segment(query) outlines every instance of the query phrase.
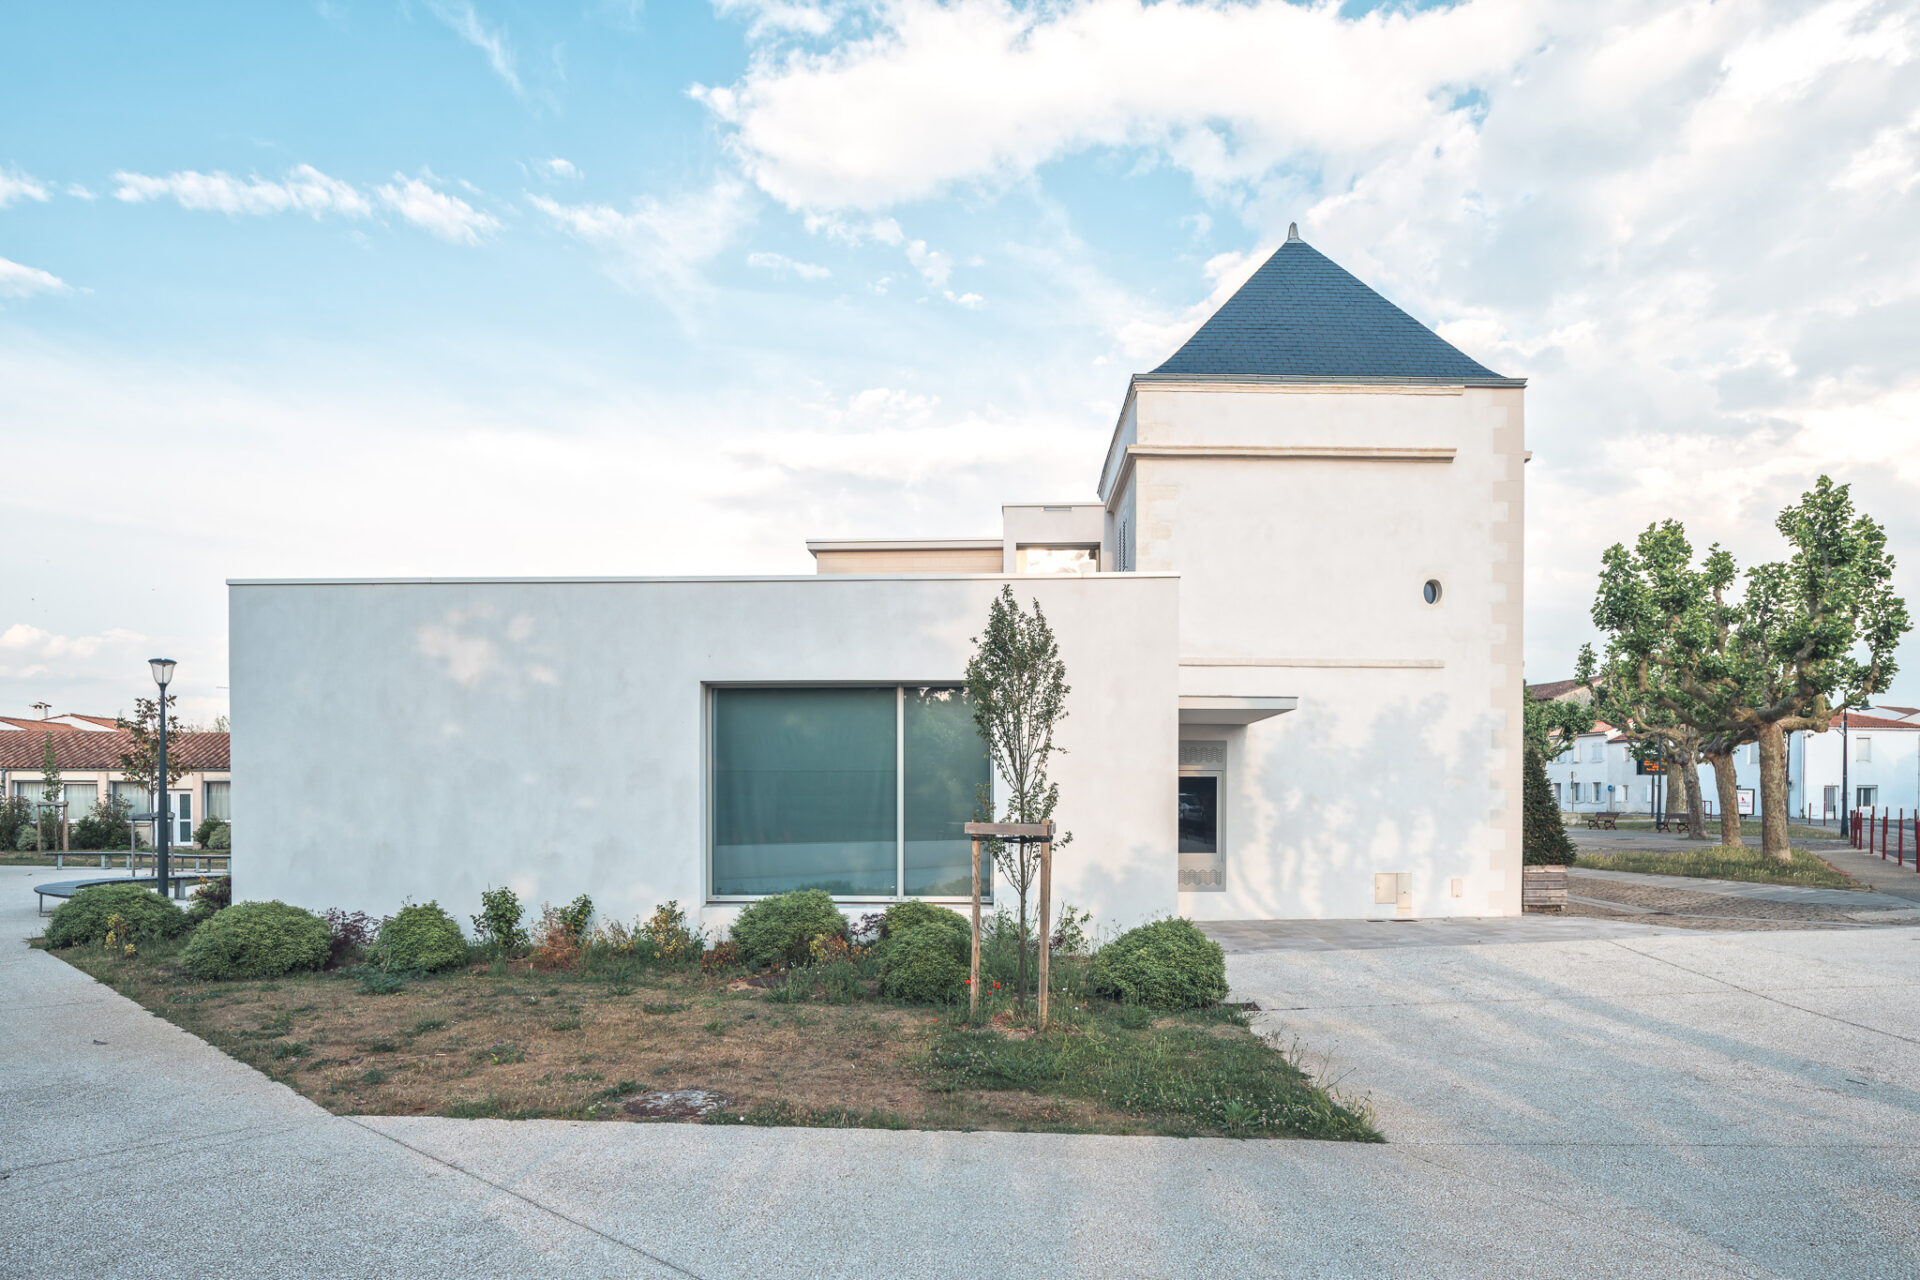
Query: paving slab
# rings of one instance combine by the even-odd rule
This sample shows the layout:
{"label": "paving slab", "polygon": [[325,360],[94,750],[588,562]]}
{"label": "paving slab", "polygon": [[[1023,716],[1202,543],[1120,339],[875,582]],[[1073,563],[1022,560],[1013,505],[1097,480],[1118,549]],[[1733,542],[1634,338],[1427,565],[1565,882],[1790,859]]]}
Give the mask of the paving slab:
{"label": "paving slab", "polygon": [[1389,1144],[1117,1138],[1077,1135],[756,1129],[692,1125],[335,1117],[18,940],[36,927],[25,877],[0,877],[0,1276],[780,1276],[1275,1276],[1913,1277],[1920,1249],[1911,1206],[1920,1194],[1920,998],[1907,978],[1920,954],[1920,930],[1696,934],[1670,929],[1540,931],[1525,922],[1515,941],[1268,950],[1229,957],[1234,994],[1260,1002],[1257,1024],[1378,1115]]}

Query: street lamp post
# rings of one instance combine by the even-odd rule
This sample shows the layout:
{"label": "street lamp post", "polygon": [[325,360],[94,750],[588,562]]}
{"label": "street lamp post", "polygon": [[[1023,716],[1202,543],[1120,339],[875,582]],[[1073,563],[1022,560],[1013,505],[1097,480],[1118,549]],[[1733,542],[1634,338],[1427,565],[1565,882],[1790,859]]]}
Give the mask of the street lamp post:
{"label": "street lamp post", "polygon": [[1843,774],[1840,802],[1840,836],[1845,837],[1850,836],[1850,781],[1848,769],[1850,756],[1850,747],[1848,739],[1848,710],[1843,708],[1842,716],[1843,730],[1843,758],[1842,762]]}
{"label": "street lamp post", "polygon": [[150,669],[159,689],[158,714],[158,755],[156,771],[156,812],[159,816],[156,846],[156,883],[158,892],[164,897],[170,890],[169,858],[172,830],[167,765],[167,691],[176,663],[172,659],[157,658],[150,660]]}

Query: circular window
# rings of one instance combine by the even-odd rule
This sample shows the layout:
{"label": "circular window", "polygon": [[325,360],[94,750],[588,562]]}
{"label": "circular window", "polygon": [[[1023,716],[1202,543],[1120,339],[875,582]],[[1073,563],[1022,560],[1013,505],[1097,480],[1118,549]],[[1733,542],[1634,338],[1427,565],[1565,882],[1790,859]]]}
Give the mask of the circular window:
{"label": "circular window", "polygon": [[1442,596],[1442,585],[1437,579],[1430,579],[1425,582],[1423,589],[1423,598],[1427,604],[1436,604]]}

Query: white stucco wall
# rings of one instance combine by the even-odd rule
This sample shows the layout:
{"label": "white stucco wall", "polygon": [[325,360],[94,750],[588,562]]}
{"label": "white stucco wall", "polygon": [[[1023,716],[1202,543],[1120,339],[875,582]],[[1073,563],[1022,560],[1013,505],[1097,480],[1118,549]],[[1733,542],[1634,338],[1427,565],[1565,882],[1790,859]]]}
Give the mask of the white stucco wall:
{"label": "white stucco wall", "polygon": [[[1200,919],[1393,915],[1373,902],[1375,873],[1411,873],[1416,916],[1509,914],[1519,912],[1521,615],[1524,438],[1520,389],[1167,385],[1137,382],[1127,425],[1142,450],[1131,470],[1139,569],[1180,574],[1182,695],[1297,696],[1299,709],[1230,734],[1189,730],[1187,736],[1228,737],[1226,891],[1182,893],[1181,911]],[[1233,455],[1232,449],[1384,450],[1383,454],[1315,458]],[[1110,502],[1127,488],[1112,458],[1104,480]],[[1453,450],[1450,459],[1413,461],[1393,456],[1411,450]],[[1444,587],[1437,605],[1422,599],[1428,578]],[[1198,451],[1190,456],[1152,456],[1155,445]]]}
{"label": "white stucco wall", "polygon": [[[465,922],[488,885],[508,883],[533,904],[591,894],[604,915],[629,920],[672,898],[721,927],[737,909],[707,904],[705,692],[707,682],[957,683],[1001,577],[829,578],[232,583],[230,587],[235,822],[248,836],[235,876],[236,896],[380,912],[432,897]],[[1092,910],[1097,928],[1118,929],[1176,909],[1175,815],[1178,583],[1161,575],[1013,579],[1019,598],[1040,600],[1057,634],[1073,690],[1053,772],[1063,791],[1060,821],[1077,839],[1057,860],[1056,899]]]}

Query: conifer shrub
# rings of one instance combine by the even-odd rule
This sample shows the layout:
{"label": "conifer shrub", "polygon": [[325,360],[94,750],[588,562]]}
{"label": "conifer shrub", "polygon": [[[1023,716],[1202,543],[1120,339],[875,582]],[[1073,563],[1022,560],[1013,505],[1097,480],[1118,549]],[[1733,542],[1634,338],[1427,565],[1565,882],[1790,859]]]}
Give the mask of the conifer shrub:
{"label": "conifer shrub", "polygon": [[229,824],[223,822],[214,830],[210,834],[206,847],[211,850],[224,851],[230,851],[231,845],[231,829]]}
{"label": "conifer shrub", "polygon": [[180,954],[179,961],[184,970],[201,979],[226,980],[276,977],[293,971],[319,968],[329,957],[331,934],[326,922],[311,912],[277,900],[239,903],[220,911],[201,924]]}
{"label": "conifer shrub", "polygon": [[1542,756],[1538,751],[1528,749],[1523,764],[1523,865],[1565,865],[1573,863],[1577,855],[1553,796]]}
{"label": "conifer shrub", "polygon": [[178,936],[190,926],[187,915],[170,900],[140,885],[120,884],[81,889],[54,911],[44,932],[49,945],[61,948],[102,941],[109,930],[109,918],[117,914],[125,919],[127,928],[120,941],[140,942]]}
{"label": "conifer shrub", "polygon": [[930,920],[890,933],[882,968],[881,989],[888,996],[917,1003],[951,1003],[963,997],[969,970],[971,930],[961,931],[939,921]]}
{"label": "conifer shrub", "polygon": [[1224,999],[1228,991],[1223,952],[1219,944],[1206,937],[1191,921],[1176,916],[1142,925],[1121,935],[1095,952],[1089,979],[1093,991],[1128,1004],[1157,1009],[1205,1008]]}
{"label": "conifer shrub", "polygon": [[779,962],[804,963],[810,958],[812,940],[824,936],[846,937],[849,924],[824,890],[803,890],[766,897],[746,907],[734,921],[730,937],[737,946],[741,962],[760,968]]}
{"label": "conifer shrub", "polygon": [[370,949],[370,958],[384,970],[402,972],[432,972],[464,963],[467,957],[467,944],[459,925],[434,900],[421,904],[409,904],[383,922]]}

